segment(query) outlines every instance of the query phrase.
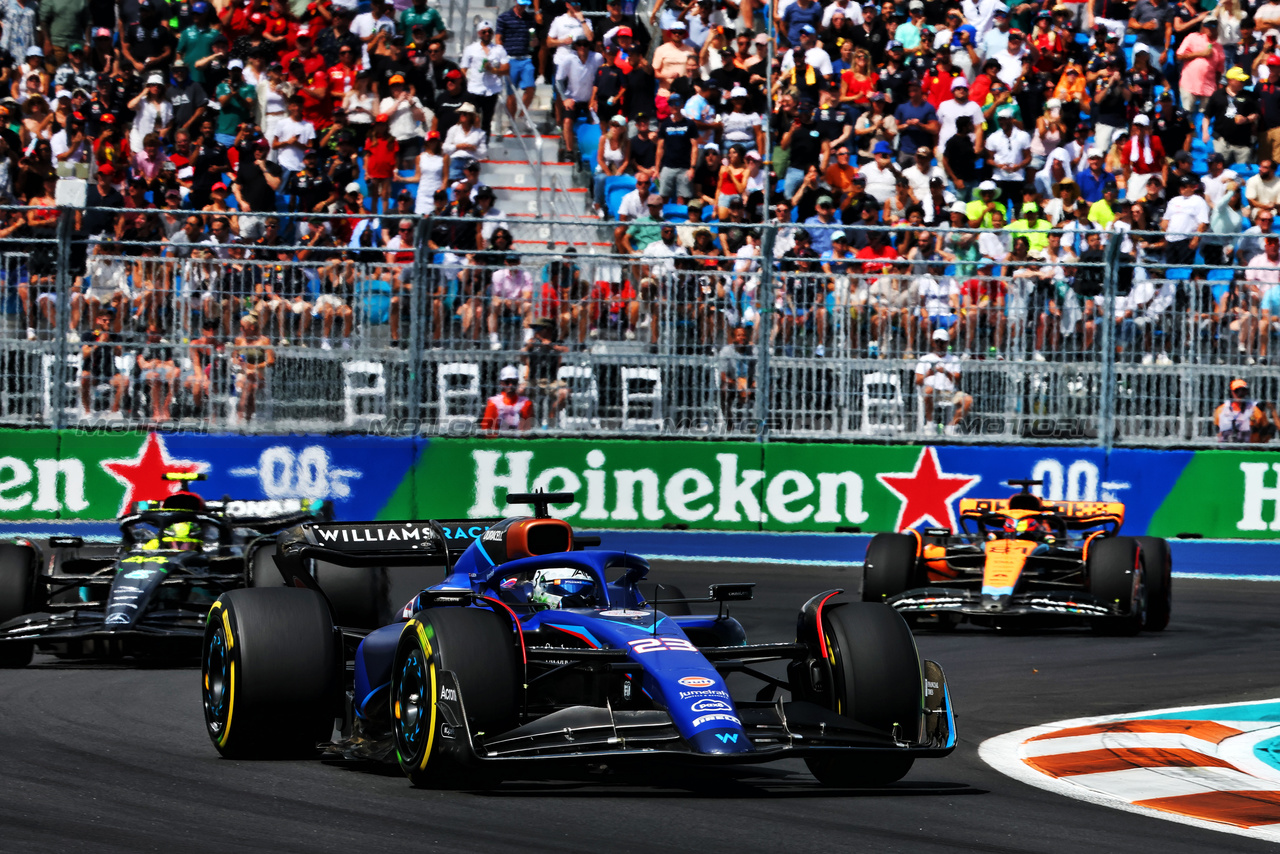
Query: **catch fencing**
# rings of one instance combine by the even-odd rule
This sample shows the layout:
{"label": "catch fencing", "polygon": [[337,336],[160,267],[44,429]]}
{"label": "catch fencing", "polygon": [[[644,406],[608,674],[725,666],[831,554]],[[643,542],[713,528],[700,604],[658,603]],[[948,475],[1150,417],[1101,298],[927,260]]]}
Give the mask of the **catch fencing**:
{"label": "catch fencing", "polygon": [[[1245,265],[1250,237],[1238,234],[1224,265],[1164,261],[1163,234],[1102,234],[1095,245],[1075,230],[1025,235],[1049,248],[1030,256],[1012,232],[794,224],[700,223],[559,223],[554,244],[537,239],[515,217],[455,218],[239,215],[228,233],[182,235],[189,211],[129,209],[130,229],[96,236],[77,230],[74,210],[0,238],[0,423],[25,426],[166,425],[181,429],[467,435],[475,433],[504,366],[515,366],[535,410],[530,429],[542,435],[610,436],[662,435],[857,441],[1053,442],[1163,446],[1216,444],[1215,411],[1239,376],[1264,407],[1280,393],[1274,326],[1262,296],[1280,277],[1280,266]],[[803,230],[819,257],[805,260]],[[1058,249],[1059,240],[1083,253],[1073,259]]]}

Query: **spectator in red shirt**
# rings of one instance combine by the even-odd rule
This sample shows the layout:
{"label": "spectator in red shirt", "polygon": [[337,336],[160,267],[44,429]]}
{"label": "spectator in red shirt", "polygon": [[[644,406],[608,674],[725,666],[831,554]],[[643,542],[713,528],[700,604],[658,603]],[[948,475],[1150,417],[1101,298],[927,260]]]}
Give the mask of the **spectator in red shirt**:
{"label": "spectator in red shirt", "polygon": [[869,277],[876,277],[892,267],[892,262],[900,258],[896,249],[885,241],[885,232],[878,230],[872,230],[867,233],[868,244],[858,251],[855,257],[859,260],[863,275]]}
{"label": "spectator in red shirt", "polygon": [[304,73],[300,79],[307,80],[313,79],[316,73],[323,70],[327,64],[323,56],[314,49],[313,37],[309,28],[299,28],[296,41],[297,49],[283,54],[280,60],[282,65],[292,71],[291,67],[294,60],[301,61]]}
{"label": "spectator in red shirt", "polygon": [[[365,176],[369,197],[374,200],[374,211],[389,209],[391,184],[395,174],[398,145],[395,139],[389,135],[389,113],[376,115],[372,134],[365,144]],[[377,198],[383,201],[380,209],[378,205]]]}
{"label": "spectator in red shirt", "polygon": [[329,91],[330,97],[336,102],[340,101],[353,86],[356,75],[360,72],[354,50],[351,46],[344,46],[338,49],[339,61],[328,69]]}
{"label": "spectator in red shirt", "polygon": [[978,277],[967,280],[961,287],[961,297],[966,335],[965,352],[970,353],[973,349],[978,336],[980,322],[993,329],[994,348],[1000,352],[1003,341],[1003,312],[1005,297],[1005,284],[995,278],[994,265],[988,263],[977,268]]}
{"label": "spectator in red shirt", "polygon": [[310,79],[310,85],[298,88],[297,94],[303,99],[303,118],[311,123],[319,131],[326,129],[332,122],[332,100],[329,93],[329,76],[321,69],[313,73]]}
{"label": "spectator in red shirt", "polygon": [[480,424],[480,429],[490,436],[531,431],[533,424],[533,407],[530,399],[519,393],[519,370],[513,365],[509,365],[500,370],[500,393],[488,399]]}

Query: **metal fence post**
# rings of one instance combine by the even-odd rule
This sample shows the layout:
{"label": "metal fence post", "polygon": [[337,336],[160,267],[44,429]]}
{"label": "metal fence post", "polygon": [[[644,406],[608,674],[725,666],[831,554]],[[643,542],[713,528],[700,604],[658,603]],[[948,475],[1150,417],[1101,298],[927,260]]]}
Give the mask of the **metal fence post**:
{"label": "metal fence post", "polygon": [[760,266],[761,274],[758,292],[760,320],[757,342],[757,368],[756,413],[757,441],[767,442],[769,429],[768,423],[769,401],[771,393],[771,381],[772,329],[774,304],[773,289],[773,249],[778,226],[767,221],[766,215],[766,222],[762,225],[760,255],[761,259]]}
{"label": "metal fence post", "polygon": [[1100,445],[1108,454],[1113,447],[1116,420],[1117,384],[1116,357],[1114,337],[1115,329],[1115,305],[1119,258],[1122,236],[1115,233],[1108,242],[1104,251],[1103,288],[1103,308],[1100,319],[1101,329],[1100,344],[1102,351],[1100,378],[1101,386],[1101,407],[1098,424]]}
{"label": "metal fence post", "polygon": [[419,419],[424,383],[424,372],[423,355],[426,349],[426,340],[430,333],[431,301],[434,297],[430,280],[430,255],[429,240],[432,227],[432,218],[426,217],[418,220],[415,241],[414,259],[411,273],[413,298],[411,302],[409,341],[407,353],[408,366],[406,413],[408,422],[416,426]]}
{"label": "metal fence post", "polygon": [[55,337],[57,352],[53,376],[59,379],[53,384],[51,399],[53,410],[53,429],[58,430],[65,428],[67,401],[67,385],[63,378],[67,364],[70,344],[68,337],[72,278],[70,269],[71,249],[75,212],[71,207],[61,207],[56,232],[56,258],[55,291],[57,295]]}

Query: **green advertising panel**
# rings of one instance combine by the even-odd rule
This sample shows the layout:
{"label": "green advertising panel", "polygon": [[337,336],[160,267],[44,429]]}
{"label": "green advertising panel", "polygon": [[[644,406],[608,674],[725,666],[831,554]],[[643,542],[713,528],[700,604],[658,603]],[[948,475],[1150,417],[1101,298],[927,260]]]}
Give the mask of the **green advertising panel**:
{"label": "green advertising panel", "polygon": [[0,430],[0,519],[54,518],[62,511],[80,512],[88,510],[90,505],[86,497],[83,466],[60,459],[57,434],[47,431]]}
{"label": "green advertising panel", "polygon": [[1194,454],[1170,492],[1163,498],[1151,521],[1150,533],[1157,536],[1172,537],[1185,532],[1195,533],[1210,538],[1275,539],[1280,533],[1280,455],[1273,451],[1234,451],[1201,451]]}
{"label": "green advertising panel", "polygon": [[759,530],[764,476],[762,446],[755,443],[557,440],[540,441],[447,439],[431,441],[378,518],[427,518],[498,517],[512,512],[505,503],[506,493],[536,490],[574,492],[578,499],[572,504],[552,508],[556,514],[582,527],[654,528],[681,524],[703,529]]}

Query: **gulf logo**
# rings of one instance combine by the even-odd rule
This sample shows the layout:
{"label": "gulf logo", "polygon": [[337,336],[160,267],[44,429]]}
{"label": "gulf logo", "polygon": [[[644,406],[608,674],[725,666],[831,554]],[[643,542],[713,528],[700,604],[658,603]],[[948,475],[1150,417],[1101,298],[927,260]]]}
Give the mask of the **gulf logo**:
{"label": "gulf logo", "polygon": [[686,676],[677,680],[680,685],[691,688],[707,688],[715,685],[715,680],[708,677],[698,676]]}

